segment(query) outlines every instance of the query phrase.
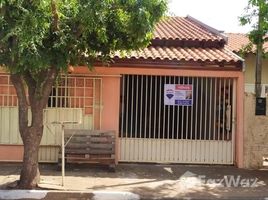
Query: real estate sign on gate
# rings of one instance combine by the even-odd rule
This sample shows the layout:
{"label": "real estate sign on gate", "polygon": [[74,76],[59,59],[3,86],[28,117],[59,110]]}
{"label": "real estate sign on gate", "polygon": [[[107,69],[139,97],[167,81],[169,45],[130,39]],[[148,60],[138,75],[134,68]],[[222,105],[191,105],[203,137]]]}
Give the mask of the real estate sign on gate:
{"label": "real estate sign on gate", "polygon": [[164,87],[164,104],[167,105],[187,106],[192,106],[193,102],[193,98],[192,85],[188,84],[187,85],[183,84],[165,84]]}

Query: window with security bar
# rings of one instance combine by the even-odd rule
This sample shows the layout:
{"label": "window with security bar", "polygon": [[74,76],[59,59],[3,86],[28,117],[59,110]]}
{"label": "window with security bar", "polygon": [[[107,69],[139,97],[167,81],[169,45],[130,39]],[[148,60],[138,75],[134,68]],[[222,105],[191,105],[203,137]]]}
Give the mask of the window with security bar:
{"label": "window with security bar", "polygon": [[101,109],[102,87],[102,79],[98,77],[93,77],[78,75],[72,76],[71,74],[67,76],[61,76],[56,82],[52,89],[50,96],[48,100],[48,106],[47,104],[48,109],[53,108],[73,108],[77,109],[78,108],[82,109],[84,117],[91,118],[83,121],[89,126],[95,129],[99,129],[101,125]]}
{"label": "window with security bar", "polygon": [[57,80],[55,85],[54,85],[50,94],[50,96],[48,100],[48,107],[51,108],[69,107],[68,96],[68,79],[66,78],[61,78]]}
{"label": "window with security bar", "polygon": [[15,107],[18,105],[16,92],[14,87],[12,83],[9,75],[7,74],[1,74],[0,72],[0,107]]}
{"label": "window with security bar", "polygon": [[48,108],[84,108],[86,114],[93,114],[93,108],[95,103],[99,104],[100,102],[101,79],[97,78],[77,76],[63,76],[58,79],[51,92],[48,102]]}
{"label": "window with security bar", "polygon": [[[121,83],[120,137],[127,138],[178,139],[221,140],[231,140],[232,136],[232,118],[233,114],[232,110],[233,98],[233,79],[229,78],[199,77],[156,76],[140,75],[123,75]],[[171,85],[173,84],[181,86],[191,86],[192,90],[189,94],[193,101],[188,105],[165,105],[164,98],[165,93],[164,89],[167,84]]]}

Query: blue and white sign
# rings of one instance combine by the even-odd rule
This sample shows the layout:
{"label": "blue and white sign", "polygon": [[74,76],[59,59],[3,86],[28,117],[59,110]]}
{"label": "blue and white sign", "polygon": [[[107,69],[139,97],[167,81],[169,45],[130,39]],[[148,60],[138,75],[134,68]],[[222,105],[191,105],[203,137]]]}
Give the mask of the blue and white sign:
{"label": "blue and white sign", "polygon": [[176,84],[165,84],[164,87],[164,103],[165,105],[169,105],[188,106],[192,106],[193,102],[192,94],[193,96],[192,87],[193,89],[192,85]]}
{"label": "blue and white sign", "polygon": [[175,99],[175,84],[165,84],[164,87],[164,104],[167,105],[174,105]]}

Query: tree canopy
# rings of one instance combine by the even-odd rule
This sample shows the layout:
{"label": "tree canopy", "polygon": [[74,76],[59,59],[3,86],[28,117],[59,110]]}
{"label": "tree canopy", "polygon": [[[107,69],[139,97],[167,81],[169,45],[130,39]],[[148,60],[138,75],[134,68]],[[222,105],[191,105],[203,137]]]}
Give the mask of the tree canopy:
{"label": "tree canopy", "polygon": [[[19,188],[32,188],[37,186],[39,174],[38,165],[38,151],[43,132],[43,110],[46,106],[48,98],[55,80],[58,74],[63,71],[67,71],[68,66],[84,65],[91,66],[96,59],[103,61],[109,60],[111,54],[116,51],[126,51],[138,49],[148,45],[152,37],[152,33],[154,26],[164,14],[167,8],[167,4],[166,0],[0,0],[0,66],[3,66],[10,71],[12,82],[17,92],[19,109],[19,130],[24,146],[24,151],[23,164],[19,184]],[[32,114],[30,125],[28,122],[28,108],[30,108]]]}
{"label": "tree canopy", "polygon": [[241,25],[245,25],[248,24],[252,26],[252,30],[249,33],[249,38],[252,43],[256,45],[260,43],[263,43],[268,40],[268,38],[264,37],[268,32],[268,1],[266,0],[248,0],[248,5],[245,9],[245,13],[244,15],[240,17],[240,21]]}
{"label": "tree canopy", "polygon": [[263,45],[265,41],[268,41],[267,32],[268,34],[268,1],[266,0],[248,0],[248,5],[245,10],[245,14],[239,18],[242,25],[244,25],[248,24],[252,25],[252,29],[249,33],[248,35],[251,42],[247,47],[252,48],[253,46],[252,44],[256,45],[256,57],[255,78],[255,92],[257,97],[261,97],[261,89],[262,91],[261,84],[262,64],[262,60],[265,54],[264,53]]}
{"label": "tree canopy", "polygon": [[11,73],[23,73],[26,69],[33,74],[37,73],[41,70],[49,68],[53,65],[58,68],[66,70],[67,66],[79,64],[89,65],[97,57],[100,59],[107,59],[111,52],[119,50],[128,50],[137,49],[148,45],[151,38],[154,25],[160,18],[166,9],[166,2],[163,0],[103,0],[101,1],[89,0],[0,0],[0,64],[10,69]]}

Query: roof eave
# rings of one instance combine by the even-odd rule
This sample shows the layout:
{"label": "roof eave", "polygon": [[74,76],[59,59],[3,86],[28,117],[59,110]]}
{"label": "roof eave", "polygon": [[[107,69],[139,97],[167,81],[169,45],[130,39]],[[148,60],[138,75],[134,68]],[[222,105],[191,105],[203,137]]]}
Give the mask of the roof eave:
{"label": "roof eave", "polygon": [[[125,66],[138,67],[157,68],[161,67],[168,68],[176,68],[185,69],[183,68],[192,69],[200,69],[227,70],[238,71],[242,71],[243,67],[243,61],[240,60],[236,61],[201,61],[195,62],[197,61],[176,60],[171,60],[149,59],[134,59],[136,58],[124,59],[117,58],[112,60],[114,61],[108,65],[113,66]],[[100,62],[98,62],[94,64],[99,66],[104,64]]]}
{"label": "roof eave", "polygon": [[148,46],[159,46],[172,47],[170,46],[177,47],[181,47],[198,48],[223,48],[225,44],[225,41],[223,40],[212,41],[202,40],[189,40],[171,39],[167,39],[153,38],[155,39],[151,40],[151,44]]}

